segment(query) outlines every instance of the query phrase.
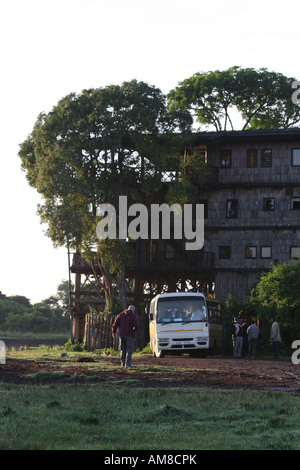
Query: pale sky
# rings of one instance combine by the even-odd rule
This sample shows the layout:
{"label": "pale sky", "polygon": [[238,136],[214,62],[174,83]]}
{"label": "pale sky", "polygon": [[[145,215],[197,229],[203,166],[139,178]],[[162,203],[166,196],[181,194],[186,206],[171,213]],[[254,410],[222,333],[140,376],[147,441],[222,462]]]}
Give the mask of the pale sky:
{"label": "pale sky", "polygon": [[80,93],[83,89],[101,87],[134,79],[141,80],[156,86],[166,93],[181,81],[197,72],[228,68],[235,65],[258,68],[263,67],[300,80],[299,45],[300,41],[299,18],[300,0],[273,1],[268,0],[80,0],[0,0],[1,108],[0,198],[1,203],[0,262],[0,291],[7,295],[26,295],[34,304],[54,294],[60,281],[68,278],[67,252],[65,248],[54,249],[51,240],[46,237],[36,212],[39,196],[28,184],[20,168],[18,148],[30,133],[40,111],[49,112],[62,97],[72,92]]}

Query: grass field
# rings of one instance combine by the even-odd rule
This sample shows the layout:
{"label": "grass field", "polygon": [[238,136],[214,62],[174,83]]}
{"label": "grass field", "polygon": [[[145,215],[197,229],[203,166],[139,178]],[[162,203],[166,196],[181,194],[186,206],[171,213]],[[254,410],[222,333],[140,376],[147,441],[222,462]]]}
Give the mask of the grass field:
{"label": "grass field", "polygon": [[[300,449],[300,394],[270,391],[224,390],[175,387],[144,388],[132,383],[130,374],[127,379],[111,383],[95,382],[80,384],[70,382],[66,383],[14,385],[0,382],[0,450],[53,450],[57,449],[100,450],[158,450],[247,449],[279,450]],[[19,357],[24,360],[42,353],[42,351],[13,351],[9,353],[15,358]]]}
{"label": "grass field", "polygon": [[1,401],[0,414],[0,449],[26,449],[35,450],[74,449],[85,450],[89,449],[122,450],[138,449],[151,450],[252,449],[300,449],[300,415],[299,398],[285,393],[266,391],[262,392],[206,390],[166,388],[160,389],[149,389],[131,388],[123,384],[111,386],[91,385],[20,385],[0,384]]}

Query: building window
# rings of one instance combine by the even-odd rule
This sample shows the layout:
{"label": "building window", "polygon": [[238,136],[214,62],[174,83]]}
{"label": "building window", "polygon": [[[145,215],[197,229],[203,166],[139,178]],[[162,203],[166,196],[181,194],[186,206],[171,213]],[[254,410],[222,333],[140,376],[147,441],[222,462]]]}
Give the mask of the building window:
{"label": "building window", "polygon": [[246,258],[251,259],[256,258],[257,256],[257,247],[255,246],[247,246],[246,249],[246,254],[245,252]]}
{"label": "building window", "polygon": [[261,257],[262,258],[271,258],[272,254],[272,251],[270,246],[262,246],[260,251]]}
{"label": "building window", "polygon": [[247,150],[247,167],[251,168],[256,167],[257,167],[257,150],[255,149],[251,149]]}
{"label": "building window", "polygon": [[266,211],[274,211],[275,209],[275,198],[271,197],[268,197],[263,199],[263,210]]}
{"label": "building window", "polygon": [[222,259],[230,259],[231,257],[231,247],[229,246],[220,246],[219,249],[219,258]]}
{"label": "building window", "polygon": [[300,149],[292,149],[292,166],[300,166]]}
{"label": "building window", "polygon": [[221,168],[231,168],[231,150],[221,150]]}
{"label": "building window", "polygon": [[291,210],[300,210],[300,198],[291,198]]}
{"label": "building window", "polygon": [[237,218],[238,216],[238,200],[236,199],[229,199],[228,201],[227,199],[226,212],[226,217],[229,218]]}
{"label": "building window", "polygon": [[265,149],[261,151],[261,166],[264,167],[272,167],[272,150],[270,149]]}
{"label": "building window", "polygon": [[290,257],[293,259],[299,259],[300,257],[300,247],[298,246],[292,246],[290,250]]}

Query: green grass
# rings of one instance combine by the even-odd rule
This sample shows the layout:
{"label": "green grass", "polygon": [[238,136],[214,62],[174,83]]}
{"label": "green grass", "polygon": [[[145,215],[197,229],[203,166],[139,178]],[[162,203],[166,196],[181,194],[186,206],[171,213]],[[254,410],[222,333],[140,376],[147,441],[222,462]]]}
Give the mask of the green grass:
{"label": "green grass", "polygon": [[69,338],[70,334],[70,332],[66,330],[66,331],[61,332],[57,333],[50,332],[38,333],[33,333],[29,331],[27,332],[22,332],[18,331],[8,330],[4,334],[2,329],[1,335],[1,339],[5,341],[5,339],[51,339],[49,340],[58,339],[62,339]]}
{"label": "green grass", "polygon": [[[118,379],[110,378],[102,379],[93,375],[93,370],[112,370],[117,367],[100,354],[95,355],[85,352],[65,352],[63,346],[50,349],[46,346],[33,349],[11,349],[8,353],[8,358],[39,361],[43,365],[41,370],[32,376],[38,382],[19,385],[0,383],[0,450],[61,450],[69,449],[88,450],[176,450],[255,449],[259,450],[288,449],[300,449],[300,394],[275,391],[225,390],[173,387],[142,388],[140,381],[135,378],[135,369],[130,370]],[[158,365],[139,367],[138,371],[156,376],[158,372],[165,372],[162,386],[172,374],[172,367]],[[94,357],[97,362],[76,362],[77,374],[69,371],[78,356]],[[48,371],[46,366],[53,361],[61,370]],[[90,376],[80,374],[80,366],[89,368]],[[50,377],[52,384],[46,384]]]}
{"label": "green grass", "polygon": [[184,388],[167,388],[145,389],[134,386],[132,389],[124,379],[108,385],[101,383],[38,385],[22,385],[0,384],[1,403],[0,408],[0,450],[10,449],[51,450],[55,449],[152,450],[248,449],[300,449],[300,396],[274,391],[231,391]]}

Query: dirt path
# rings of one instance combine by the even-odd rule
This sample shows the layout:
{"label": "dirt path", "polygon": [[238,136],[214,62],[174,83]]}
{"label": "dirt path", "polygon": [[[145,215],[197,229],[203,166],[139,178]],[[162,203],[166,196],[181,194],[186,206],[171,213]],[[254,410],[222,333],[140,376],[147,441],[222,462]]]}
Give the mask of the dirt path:
{"label": "dirt path", "polygon": [[[63,357],[57,360],[26,361],[7,359],[6,365],[0,365],[0,382],[19,383],[31,382],[33,380],[23,377],[28,374],[35,374],[41,371],[62,371],[67,360],[67,372],[72,375],[92,375],[102,382],[123,381],[133,386],[156,387],[178,386],[187,387],[207,387],[233,389],[268,389],[300,392],[300,365],[294,365],[291,361],[260,359],[235,359],[231,357],[212,356],[205,358],[191,358],[187,356],[167,356],[162,359],[157,359],[149,356],[133,355],[133,368],[128,370],[120,369],[119,364],[119,359],[115,357],[95,358],[91,367],[90,363],[70,361]],[[57,341],[49,341],[49,344],[57,344]],[[46,344],[43,340],[40,344]],[[103,364],[103,358],[105,362],[105,368]]]}

